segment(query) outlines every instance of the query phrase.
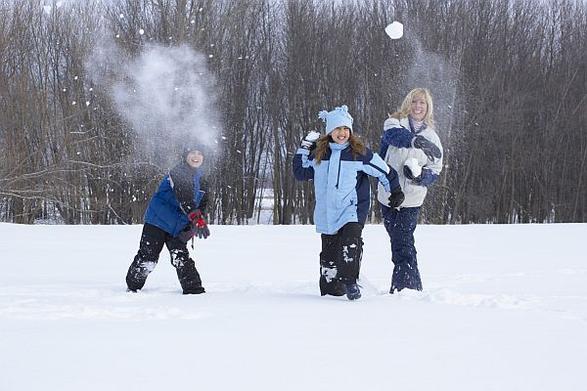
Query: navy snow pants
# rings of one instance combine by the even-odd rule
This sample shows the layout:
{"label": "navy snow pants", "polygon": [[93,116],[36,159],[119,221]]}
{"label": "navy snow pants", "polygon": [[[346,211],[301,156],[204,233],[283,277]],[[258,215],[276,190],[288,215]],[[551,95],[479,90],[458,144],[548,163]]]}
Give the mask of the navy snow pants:
{"label": "navy snow pants", "polygon": [[322,244],[322,250],[320,254],[320,290],[322,296],[326,295],[343,296],[346,292],[343,284],[355,283],[359,276],[363,247],[363,241],[361,236],[363,227],[360,223],[347,223],[334,235],[321,234]]}
{"label": "navy snow pants", "polygon": [[162,250],[164,245],[166,245],[171,255],[171,263],[176,269],[177,275],[184,294],[195,293],[204,293],[202,286],[200,276],[195,266],[195,262],[190,257],[185,241],[177,237],[172,236],[166,232],[155,226],[150,224],[145,224],[142,233],[139,250],[129,268],[126,278],[128,289],[134,291],[142,289],[150,272],[154,269],[158,261],[159,255]]}
{"label": "navy snow pants", "polygon": [[394,267],[391,284],[390,293],[394,293],[394,291],[400,291],[405,288],[422,291],[422,284],[417,262],[414,234],[417,224],[420,207],[395,209],[381,205],[384,221],[384,225],[390,237],[392,256],[392,260]]}

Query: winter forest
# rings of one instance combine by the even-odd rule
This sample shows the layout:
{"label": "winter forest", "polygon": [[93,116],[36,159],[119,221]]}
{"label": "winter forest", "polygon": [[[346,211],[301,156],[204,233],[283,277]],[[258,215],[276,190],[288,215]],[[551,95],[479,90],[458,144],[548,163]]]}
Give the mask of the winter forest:
{"label": "winter forest", "polygon": [[[82,1],[0,0],[0,221],[17,223],[54,222],[69,224],[140,224],[149,198],[186,143],[196,139],[208,145],[207,167],[211,193],[210,220],[218,224],[260,223],[264,215],[274,224],[312,223],[313,185],[294,181],[291,168],[293,155],[303,135],[322,126],[318,111],[346,103],[354,116],[357,132],[373,150],[378,150],[384,118],[397,109],[408,90],[422,86],[433,92],[436,126],[445,150],[444,168],[421,211],[420,222],[439,224],[557,222],[587,222],[587,2],[580,0],[337,0],[94,0]],[[392,20],[404,23],[404,38],[390,41],[383,30]],[[378,208],[372,208],[371,222],[379,221]]]}

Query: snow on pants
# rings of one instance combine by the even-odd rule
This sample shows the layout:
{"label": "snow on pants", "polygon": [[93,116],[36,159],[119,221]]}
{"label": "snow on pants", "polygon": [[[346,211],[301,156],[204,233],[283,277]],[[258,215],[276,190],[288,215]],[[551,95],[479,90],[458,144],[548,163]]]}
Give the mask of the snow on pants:
{"label": "snow on pants", "polygon": [[320,285],[321,295],[329,294],[339,296],[345,293],[344,288],[340,283],[355,283],[359,275],[362,255],[363,242],[361,236],[363,226],[359,223],[347,223],[334,235],[321,234],[322,250],[320,254]]}
{"label": "snow on pants", "polygon": [[129,268],[126,278],[126,282],[129,289],[134,291],[142,289],[150,272],[154,270],[164,245],[166,245],[170,253],[172,265],[176,268],[178,278],[184,293],[193,293],[194,291],[201,290],[201,280],[195,265],[194,261],[190,258],[186,243],[180,239],[172,236],[166,232],[155,226],[150,224],[145,224],[142,233],[139,250]]}
{"label": "snow on pants", "polygon": [[390,293],[396,291],[400,291],[405,288],[417,290],[422,290],[422,284],[417,262],[414,234],[417,224],[420,207],[395,209],[381,205],[384,221],[384,225],[389,235],[391,244],[392,256],[392,261],[394,265]]}

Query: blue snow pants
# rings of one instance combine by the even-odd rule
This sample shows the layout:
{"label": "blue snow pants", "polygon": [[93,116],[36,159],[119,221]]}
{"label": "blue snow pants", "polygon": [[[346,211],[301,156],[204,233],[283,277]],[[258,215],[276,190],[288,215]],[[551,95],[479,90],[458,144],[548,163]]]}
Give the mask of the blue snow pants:
{"label": "blue snow pants", "polygon": [[420,207],[402,208],[398,210],[381,205],[384,222],[384,225],[390,237],[392,256],[392,260],[394,267],[391,284],[390,293],[401,290],[405,288],[421,291],[422,287],[421,277],[418,269],[414,235],[420,210]]}

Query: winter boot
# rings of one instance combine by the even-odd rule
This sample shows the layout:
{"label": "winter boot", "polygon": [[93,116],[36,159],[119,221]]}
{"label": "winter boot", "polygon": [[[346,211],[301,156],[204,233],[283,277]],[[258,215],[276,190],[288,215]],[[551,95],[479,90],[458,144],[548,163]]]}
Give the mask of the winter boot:
{"label": "winter boot", "polygon": [[170,250],[170,252],[172,265],[176,268],[177,275],[184,294],[197,294],[204,293],[205,289],[203,288],[200,276],[196,268],[195,263],[190,257],[187,248],[177,248]]}
{"label": "winter boot", "polygon": [[205,289],[201,286],[193,286],[195,287],[190,287],[183,289],[183,294],[198,294],[205,293]]}
{"label": "winter boot", "polygon": [[345,285],[339,280],[335,279],[328,282],[324,276],[321,276],[319,282],[321,296],[327,295],[336,296],[342,296],[346,294]]}
{"label": "winter boot", "polygon": [[356,282],[354,283],[349,283],[345,284],[346,295],[349,301],[350,300],[356,300],[360,298],[361,298],[361,294],[359,286]]}
{"label": "winter boot", "polygon": [[397,292],[399,292],[404,289],[409,289],[419,291],[423,290],[420,274],[418,268],[416,260],[412,262],[407,262],[402,264],[398,263],[394,266],[390,290],[390,294]]}

